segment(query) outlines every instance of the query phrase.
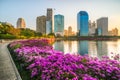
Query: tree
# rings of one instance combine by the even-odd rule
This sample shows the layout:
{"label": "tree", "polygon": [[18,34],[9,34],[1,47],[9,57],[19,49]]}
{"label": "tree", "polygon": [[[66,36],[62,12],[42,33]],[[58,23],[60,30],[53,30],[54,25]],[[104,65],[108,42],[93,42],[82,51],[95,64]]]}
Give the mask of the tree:
{"label": "tree", "polygon": [[21,28],[20,36],[21,35],[22,36],[26,36],[27,38],[32,37],[36,36],[35,35],[35,31],[31,30],[27,28],[25,29]]}

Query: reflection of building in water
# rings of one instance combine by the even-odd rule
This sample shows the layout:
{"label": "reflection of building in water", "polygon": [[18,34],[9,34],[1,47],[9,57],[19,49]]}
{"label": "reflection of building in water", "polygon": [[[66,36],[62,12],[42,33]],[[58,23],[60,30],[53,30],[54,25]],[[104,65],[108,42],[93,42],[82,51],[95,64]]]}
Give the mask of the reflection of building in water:
{"label": "reflection of building in water", "polygon": [[97,51],[98,51],[97,55],[99,55],[97,57],[101,59],[103,55],[104,56],[107,56],[107,51],[108,53],[107,49],[108,51],[107,46],[107,42],[103,41],[97,41],[96,43],[97,47]]}
{"label": "reflection of building in water", "polygon": [[54,49],[57,50],[64,52],[64,46],[63,41],[56,41],[54,44]]}
{"label": "reflection of building in water", "polygon": [[89,41],[88,44],[89,44],[88,47],[88,55],[93,57],[97,57],[97,49],[96,42],[94,41]]}
{"label": "reflection of building in water", "polygon": [[79,41],[78,44],[78,53],[80,53],[82,55],[88,54],[88,41]]}
{"label": "reflection of building in water", "polygon": [[77,42],[75,41],[64,41],[64,52],[67,53],[72,53],[70,54],[74,53],[77,53]]}
{"label": "reflection of building in water", "polygon": [[72,52],[72,42],[70,41],[68,41],[68,51]]}
{"label": "reflection of building in water", "polygon": [[[120,44],[119,41],[111,41],[109,42],[108,43],[108,58],[109,56],[112,60],[113,57],[111,57],[117,55],[120,49],[119,44]],[[112,54],[111,55],[111,53],[112,53]]]}

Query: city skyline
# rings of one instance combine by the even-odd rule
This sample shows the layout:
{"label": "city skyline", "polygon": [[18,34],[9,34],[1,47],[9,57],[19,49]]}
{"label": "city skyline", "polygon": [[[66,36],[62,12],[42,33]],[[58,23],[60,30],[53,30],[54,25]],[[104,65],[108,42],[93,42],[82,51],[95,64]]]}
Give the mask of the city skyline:
{"label": "city skyline", "polygon": [[21,17],[26,21],[26,27],[30,28],[35,30],[36,26],[36,17],[39,16],[46,15],[46,9],[48,8],[52,8],[53,10],[54,15],[59,14],[61,14],[65,16],[65,29],[66,29],[70,26],[72,26],[74,32],[75,31],[77,30],[77,14],[78,12],[83,10],[88,12],[89,16],[90,16],[89,20],[94,21],[95,21],[101,17],[108,17],[109,19],[108,23],[109,25],[109,30],[110,30],[116,27],[119,29],[120,25],[120,16],[119,5],[120,1],[118,0],[102,0],[98,1],[94,0],[88,1],[90,0],[79,1],[75,1],[65,0],[67,1],[59,0],[51,0],[53,1],[47,0],[38,0],[34,1],[30,0],[29,1],[27,0],[23,1],[23,0],[18,1],[14,0],[1,0],[0,3],[0,21],[3,22],[9,22],[15,26],[16,28],[16,23],[18,18]]}

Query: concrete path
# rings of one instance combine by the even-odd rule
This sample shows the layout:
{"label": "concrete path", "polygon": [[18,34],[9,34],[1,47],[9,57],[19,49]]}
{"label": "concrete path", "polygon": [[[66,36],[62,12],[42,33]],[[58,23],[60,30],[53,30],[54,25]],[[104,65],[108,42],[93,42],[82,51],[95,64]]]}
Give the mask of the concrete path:
{"label": "concrete path", "polygon": [[0,43],[0,80],[21,80],[21,77],[20,77],[18,72],[13,61],[9,52],[7,48],[8,43]]}

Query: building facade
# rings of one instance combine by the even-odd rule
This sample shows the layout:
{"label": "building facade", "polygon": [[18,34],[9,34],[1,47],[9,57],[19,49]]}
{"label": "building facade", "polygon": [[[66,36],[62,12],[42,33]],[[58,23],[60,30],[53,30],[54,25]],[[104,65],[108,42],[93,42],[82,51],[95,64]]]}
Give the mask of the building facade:
{"label": "building facade", "polygon": [[22,18],[18,18],[17,23],[17,28],[26,28],[25,20]]}
{"label": "building facade", "polygon": [[72,27],[70,25],[68,28],[68,36],[72,36]]}
{"label": "building facade", "polygon": [[46,34],[48,34],[53,32],[53,12],[52,8],[48,8],[47,11],[46,24]]}
{"label": "building facade", "polygon": [[109,35],[108,34],[108,17],[103,17],[99,19],[97,19],[97,28],[101,29],[102,31],[101,30],[102,34],[100,35],[105,36]]}
{"label": "building facade", "polygon": [[89,18],[88,13],[85,11],[80,11],[77,15],[77,28],[78,36],[88,36],[89,31],[88,27],[89,29],[89,23],[88,25],[89,21],[88,23]]}
{"label": "building facade", "polygon": [[102,28],[97,28],[97,35],[100,36],[102,35]]}
{"label": "building facade", "polygon": [[92,21],[94,22],[89,21],[89,36],[94,36],[95,35],[96,25],[95,21]]}
{"label": "building facade", "polygon": [[81,36],[88,36],[89,31],[88,27],[89,29],[88,25],[89,26],[88,22],[89,18],[88,13],[85,11],[80,11],[77,15],[77,23],[78,35]]}
{"label": "building facade", "polygon": [[43,33],[41,34],[46,34],[46,16],[39,16],[38,18],[37,16],[36,23],[36,32]]}
{"label": "building facade", "polygon": [[54,18],[54,32],[55,34],[59,34],[63,36],[64,30],[64,16],[59,14],[57,15],[55,15]]}

